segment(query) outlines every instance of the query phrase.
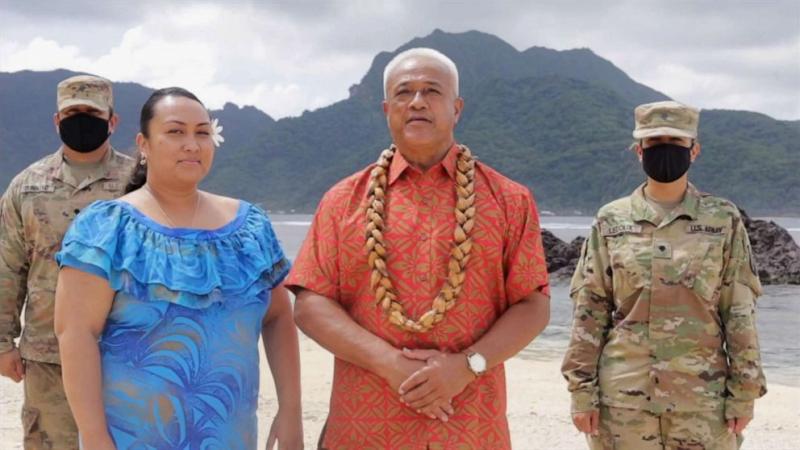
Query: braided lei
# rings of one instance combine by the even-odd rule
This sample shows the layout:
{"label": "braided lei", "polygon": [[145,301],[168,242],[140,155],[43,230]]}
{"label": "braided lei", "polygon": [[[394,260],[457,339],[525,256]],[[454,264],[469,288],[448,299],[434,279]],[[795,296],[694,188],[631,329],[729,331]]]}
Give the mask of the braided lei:
{"label": "braided lei", "polygon": [[387,190],[389,165],[397,149],[393,146],[383,151],[377,161],[377,165],[371,172],[368,194],[366,238],[366,246],[371,273],[370,286],[374,293],[376,302],[385,312],[389,322],[405,331],[417,333],[427,332],[444,319],[446,311],[453,308],[464,283],[466,266],[472,247],[471,232],[474,227],[476,214],[474,185],[475,163],[470,150],[465,146],[459,144],[456,179],[457,204],[454,210],[456,221],[453,246],[450,253],[447,279],[432,303],[432,307],[416,321],[408,317],[403,306],[398,300],[397,294],[388,273],[386,258],[388,249],[383,235],[385,224],[385,198]]}

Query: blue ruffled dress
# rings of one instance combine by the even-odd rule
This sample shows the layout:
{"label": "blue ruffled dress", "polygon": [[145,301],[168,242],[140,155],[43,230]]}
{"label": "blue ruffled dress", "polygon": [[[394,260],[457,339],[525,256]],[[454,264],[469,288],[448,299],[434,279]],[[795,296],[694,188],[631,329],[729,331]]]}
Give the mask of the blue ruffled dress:
{"label": "blue ruffled dress", "polygon": [[257,408],[259,383],[259,363],[258,344],[262,320],[270,303],[270,290],[286,277],[289,266],[267,217],[259,208],[242,201],[234,221],[216,230],[169,228],[156,223],[129,204],[118,200],[94,202],[79,215],[68,230],[56,259],[61,266],[69,266],[105,278],[116,293],[99,345],[102,363],[104,405],[110,433],[118,449],[255,449],[257,444]]}

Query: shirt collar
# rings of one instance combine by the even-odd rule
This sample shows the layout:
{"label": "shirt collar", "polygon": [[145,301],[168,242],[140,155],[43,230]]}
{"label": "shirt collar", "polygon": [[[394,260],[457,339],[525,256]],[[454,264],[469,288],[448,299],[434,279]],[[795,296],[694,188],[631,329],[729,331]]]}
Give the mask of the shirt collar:
{"label": "shirt collar", "polygon": [[[76,180],[71,175],[64,154],[63,146],[61,146],[55,156],[54,163],[53,178],[71,185],[76,188],[81,184],[83,180]],[[94,181],[101,179],[114,179],[118,178],[118,172],[113,168],[111,163],[115,156],[115,151],[110,145],[108,150],[101,161],[96,170],[96,177],[92,177]]]}
{"label": "shirt collar", "polygon": [[[430,168],[427,172],[443,169],[451,179],[456,180],[456,167],[459,151],[457,143],[454,143],[447,152],[444,158],[438,163]],[[421,173],[421,171],[410,164],[397,149],[390,164],[389,173],[388,184],[392,185],[407,169]]]}
{"label": "shirt collar", "polygon": [[690,183],[688,183],[687,190],[682,201],[672,212],[671,217],[679,217],[682,215],[689,216],[693,220],[697,220],[698,214],[698,206],[700,198],[700,192]]}
{"label": "shirt collar", "polygon": [[[647,184],[643,182],[631,195],[631,199],[632,217],[634,221],[647,221],[655,225],[659,225],[658,220],[659,214],[646,199],[644,193],[644,188]],[[698,190],[689,182],[683,199],[661,222],[668,223],[677,218],[683,216],[688,216],[693,220],[697,220],[697,211],[700,194]]]}

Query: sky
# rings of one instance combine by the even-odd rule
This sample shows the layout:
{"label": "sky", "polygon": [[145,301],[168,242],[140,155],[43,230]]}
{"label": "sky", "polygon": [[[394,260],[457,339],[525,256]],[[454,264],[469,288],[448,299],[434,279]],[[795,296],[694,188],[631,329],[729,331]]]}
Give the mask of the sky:
{"label": "sky", "polygon": [[349,87],[359,82],[379,51],[392,51],[414,38],[428,35],[436,28],[449,32],[476,30],[496,35],[521,51],[533,46],[557,49],[588,48],[622,69],[635,80],[680,101],[699,107],[757,111],[784,120],[800,120],[800,0],[673,0],[669,1],[631,0],[607,1],[532,0],[460,1],[413,0],[247,1],[206,2],[185,0],[83,1],[0,0],[0,72],[64,69],[94,73],[116,81],[132,81],[154,88],[177,85],[193,90],[210,108],[219,108],[227,101],[259,108],[275,118],[295,116],[347,98]]}

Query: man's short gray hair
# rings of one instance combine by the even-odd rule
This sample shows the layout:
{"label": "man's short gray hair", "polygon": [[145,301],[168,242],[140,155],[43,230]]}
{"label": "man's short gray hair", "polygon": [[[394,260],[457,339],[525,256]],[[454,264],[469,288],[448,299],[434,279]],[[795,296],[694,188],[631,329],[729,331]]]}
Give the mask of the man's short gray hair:
{"label": "man's short gray hair", "polygon": [[397,55],[386,65],[383,76],[384,99],[388,97],[388,78],[394,70],[399,64],[407,59],[417,57],[429,58],[437,61],[447,68],[454,80],[455,94],[457,97],[459,94],[459,79],[458,70],[454,62],[449,57],[438,51],[430,48],[418,47],[401,52]]}

